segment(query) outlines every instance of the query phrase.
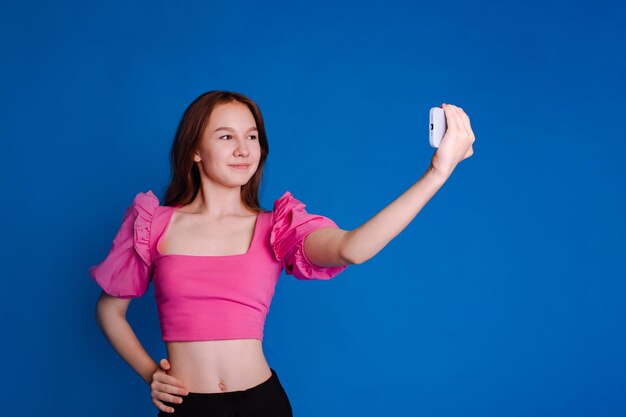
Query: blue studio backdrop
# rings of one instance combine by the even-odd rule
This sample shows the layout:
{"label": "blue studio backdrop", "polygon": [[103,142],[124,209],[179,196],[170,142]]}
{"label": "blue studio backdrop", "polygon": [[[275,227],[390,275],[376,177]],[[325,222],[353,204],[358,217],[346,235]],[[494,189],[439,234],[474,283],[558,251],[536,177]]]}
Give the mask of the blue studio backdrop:
{"label": "blue studio backdrop", "polygon": [[[579,3],[550,1],[484,2],[248,2],[3,1],[0,5],[1,89],[2,280],[2,390],[5,395],[1,416],[156,416],[148,386],[116,354],[96,325],[94,307],[100,291],[87,270],[106,256],[125,209],[137,192],[152,190],[161,200],[169,179],[169,151],[178,121],[187,105],[200,94],[216,88],[241,92],[256,101],[264,114],[270,149],[260,198],[266,210],[287,190],[307,205],[307,210],[330,217],[344,230],[356,229],[422,177],[435,150],[428,145],[428,110],[445,102],[462,107],[470,117],[476,139],[473,156],[463,162],[414,220],[373,259],[350,267],[331,281],[299,281],[282,273],[265,326],[264,349],[269,364],[278,372],[297,417],[374,416],[626,416],[626,270],[624,97],[626,90],[624,6],[621,2]],[[141,343],[156,361],[165,357],[152,286],[144,296],[132,302],[127,316]]]}

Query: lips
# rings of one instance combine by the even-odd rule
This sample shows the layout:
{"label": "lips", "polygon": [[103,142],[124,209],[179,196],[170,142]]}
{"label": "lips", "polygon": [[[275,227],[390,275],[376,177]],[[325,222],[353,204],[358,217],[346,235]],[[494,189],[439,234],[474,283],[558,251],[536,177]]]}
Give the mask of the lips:
{"label": "lips", "polygon": [[249,167],[251,165],[249,164],[234,164],[229,166],[240,169],[244,169]]}

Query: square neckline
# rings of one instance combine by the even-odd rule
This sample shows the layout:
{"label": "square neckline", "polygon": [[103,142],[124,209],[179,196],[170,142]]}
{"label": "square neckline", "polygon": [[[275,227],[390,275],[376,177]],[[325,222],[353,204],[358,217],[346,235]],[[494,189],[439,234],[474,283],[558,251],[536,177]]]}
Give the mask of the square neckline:
{"label": "square neckline", "polygon": [[263,211],[257,213],[253,231],[253,235],[249,247],[245,253],[228,255],[195,255],[171,253],[162,253],[159,249],[159,245],[169,229],[174,213],[184,205],[178,205],[176,206],[170,206],[170,212],[168,215],[166,225],[159,237],[155,245],[156,259],[169,257],[202,258],[212,259],[219,258],[229,258],[242,257],[251,254],[254,248],[258,233],[259,224]]}

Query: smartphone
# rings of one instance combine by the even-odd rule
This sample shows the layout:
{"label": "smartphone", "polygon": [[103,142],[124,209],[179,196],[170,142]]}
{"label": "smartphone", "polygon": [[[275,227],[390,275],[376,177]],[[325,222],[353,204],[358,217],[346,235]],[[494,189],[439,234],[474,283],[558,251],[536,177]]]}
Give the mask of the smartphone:
{"label": "smartphone", "polygon": [[446,132],[447,128],[445,112],[442,108],[438,107],[434,107],[430,109],[429,120],[429,140],[431,147],[438,148]]}

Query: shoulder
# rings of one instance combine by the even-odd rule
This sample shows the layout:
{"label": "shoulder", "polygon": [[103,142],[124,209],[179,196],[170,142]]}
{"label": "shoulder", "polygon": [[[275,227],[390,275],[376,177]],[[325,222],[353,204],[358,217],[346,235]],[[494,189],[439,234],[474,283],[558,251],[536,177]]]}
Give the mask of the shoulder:
{"label": "shoulder", "polygon": [[294,197],[291,192],[286,191],[282,196],[275,200],[273,210],[271,214],[272,221],[271,222],[272,230],[270,240],[275,247],[280,246],[291,247],[295,243],[302,240],[308,234],[321,227],[337,227],[334,221],[327,217],[320,214],[313,213],[306,211],[306,204]]}
{"label": "shoulder", "polygon": [[160,202],[157,196],[150,190],[144,192],[138,192],[135,196],[130,207],[134,208],[138,213],[142,213],[153,214],[160,205]]}
{"label": "shoulder", "polygon": [[307,206],[299,200],[295,198],[291,192],[286,191],[283,195],[274,201],[272,213],[272,218],[279,219],[283,217],[290,211],[294,209],[303,209]]}
{"label": "shoulder", "polygon": [[137,240],[138,234],[142,234],[142,231],[149,235],[150,230],[153,218],[160,204],[159,200],[151,190],[146,191],[148,192],[140,192],[136,194],[131,205],[127,210],[126,215],[134,218],[135,239]]}
{"label": "shoulder", "polygon": [[123,224],[128,232],[128,237],[131,239],[136,252],[146,264],[150,264],[151,260],[151,254],[150,250],[152,229],[153,229],[153,220],[156,216],[158,210],[161,206],[158,197],[150,190],[143,192],[138,192],[135,196],[132,202],[125,212]]}
{"label": "shoulder", "polygon": [[136,226],[143,225],[149,225],[152,221],[152,219],[160,205],[158,197],[150,190],[143,192],[138,192],[133,199],[132,203],[128,207],[124,217],[127,219],[132,218]]}

